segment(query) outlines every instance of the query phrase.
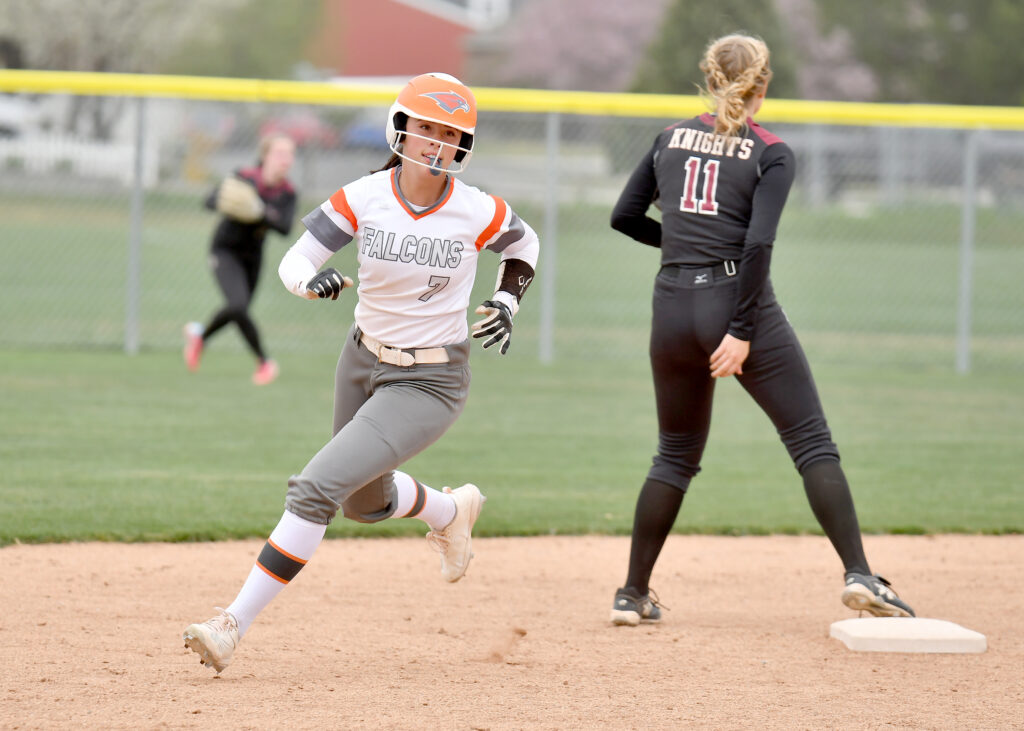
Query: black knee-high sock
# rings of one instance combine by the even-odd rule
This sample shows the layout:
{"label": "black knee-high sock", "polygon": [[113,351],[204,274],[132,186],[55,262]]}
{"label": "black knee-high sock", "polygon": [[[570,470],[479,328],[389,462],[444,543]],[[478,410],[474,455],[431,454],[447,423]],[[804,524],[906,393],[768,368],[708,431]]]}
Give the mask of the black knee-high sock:
{"label": "black knee-high sock", "polygon": [[209,340],[217,332],[230,322],[235,322],[253,353],[262,361],[267,360],[267,355],[263,348],[258,330],[255,324],[246,312],[237,308],[228,306],[223,308],[215,314],[204,329],[203,336],[204,342]]}
{"label": "black knee-high sock", "polygon": [[262,346],[258,330],[255,324],[247,313],[243,313],[238,316],[237,321],[238,326],[250,348],[261,362],[267,360],[267,356]]}
{"label": "black knee-high sock", "polygon": [[847,481],[838,461],[830,459],[815,462],[805,468],[802,474],[805,489],[812,511],[840,557],[846,572],[870,573],[862,542],[857,516]]}
{"label": "black knee-high sock", "polygon": [[656,481],[648,479],[644,483],[637,501],[632,537],[631,548],[626,586],[634,589],[641,595],[645,595],[649,592],[648,582],[658,556],[678,514],[685,493],[681,489]]}
{"label": "black knee-high sock", "polygon": [[209,340],[216,333],[231,321],[228,308],[221,308],[211,319],[208,324],[204,327],[202,335],[204,342]]}

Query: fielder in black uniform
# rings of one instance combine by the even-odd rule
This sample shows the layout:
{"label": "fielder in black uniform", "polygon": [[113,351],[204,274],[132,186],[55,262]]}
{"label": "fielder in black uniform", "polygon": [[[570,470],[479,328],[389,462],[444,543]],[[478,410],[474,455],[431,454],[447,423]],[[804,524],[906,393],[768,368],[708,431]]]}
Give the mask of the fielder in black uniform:
{"label": "fielder in black uniform", "polygon": [[238,170],[219,184],[205,200],[206,207],[222,215],[214,234],[210,254],[210,265],[225,299],[225,305],[212,315],[206,327],[191,322],[186,326],[184,358],[188,369],[197,371],[205,343],[227,324],[235,322],[258,363],[252,378],[257,385],[266,385],[278,376],[278,366],[266,353],[257,328],[249,313],[249,307],[259,279],[266,235],[270,228],[285,236],[291,231],[296,205],[296,192],[287,177],[295,157],[295,143],[287,136],[272,136],[261,143],[259,165]]}
{"label": "fielder in black uniform", "polygon": [[[700,66],[717,112],[675,124],[663,130],[631,176],[614,209],[610,225],[640,242],[661,249],[661,267],[654,284],[650,349],[659,424],[659,447],[637,503],[626,586],[616,591],[611,616],[613,624],[630,625],[661,619],[659,607],[649,596],[648,581],[661,548],[672,527],[691,479],[698,473],[709,429],[715,379],[734,375],[772,420],[802,479],[812,510],[843,562],[847,582],[841,598],[847,606],[879,616],[915,616],[910,607],[896,596],[885,579],[871,573],[864,551],[854,505],[805,355],[773,292],[769,276],[770,257],[777,226],[794,176],[795,160],[789,146],[750,119],[761,106],[771,74],[768,49],[760,39],[734,34],[711,43]],[[653,202],[661,207],[662,224],[645,215]]]}

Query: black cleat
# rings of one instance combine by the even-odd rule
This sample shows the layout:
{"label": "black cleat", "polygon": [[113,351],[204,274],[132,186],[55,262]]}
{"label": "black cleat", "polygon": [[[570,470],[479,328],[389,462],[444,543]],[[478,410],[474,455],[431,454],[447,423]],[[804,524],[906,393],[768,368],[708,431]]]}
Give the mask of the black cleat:
{"label": "black cleat", "polygon": [[913,609],[900,599],[887,580],[880,576],[851,572],[846,574],[846,585],[841,598],[843,603],[851,609],[868,612],[876,617],[916,617]]}
{"label": "black cleat", "polygon": [[641,596],[633,588],[625,587],[616,591],[610,618],[613,625],[637,626],[641,621],[652,622],[658,622],[661,618],[660,604],[656,595],[652,601],[649,594]]}

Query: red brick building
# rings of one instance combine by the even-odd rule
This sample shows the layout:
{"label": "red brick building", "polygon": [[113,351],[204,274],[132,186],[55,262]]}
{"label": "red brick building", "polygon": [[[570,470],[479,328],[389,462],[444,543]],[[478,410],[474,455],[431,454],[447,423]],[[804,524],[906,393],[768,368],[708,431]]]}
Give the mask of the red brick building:
{"label": "red brick building", "polygon": [[473,0],[324,0],[321,27],[312,44],[310,56],[314,64],[339,76],[378,76],[407,77],[426,71],[441,71],[462,77],[466,70],[466,38],[479,30],[504,20],[507,15],[508,3]]}

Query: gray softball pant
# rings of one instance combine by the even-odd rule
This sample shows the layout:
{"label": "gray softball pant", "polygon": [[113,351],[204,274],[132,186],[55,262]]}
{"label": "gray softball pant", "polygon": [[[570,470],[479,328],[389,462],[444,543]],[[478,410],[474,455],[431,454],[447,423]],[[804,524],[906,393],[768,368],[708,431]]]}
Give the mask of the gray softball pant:
{"label": "gray softball pant", "polygon": [[360,341],[361,331],[354,325],[348,333],[338,364],[335,381],[334,436],[309,462],[300,474],[289,478],[285,506],[287,510],[311,522],[328,525],[341,508],[345,517],[360,522],[378,522],[392,516],[396,503],[393,470],[439,439],[455,421],[464,408],[471,378],[469,363],[469,340],[446,347],[450,361],[443,364],[420,364],[404,367],[381,362]]}

